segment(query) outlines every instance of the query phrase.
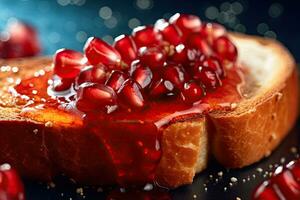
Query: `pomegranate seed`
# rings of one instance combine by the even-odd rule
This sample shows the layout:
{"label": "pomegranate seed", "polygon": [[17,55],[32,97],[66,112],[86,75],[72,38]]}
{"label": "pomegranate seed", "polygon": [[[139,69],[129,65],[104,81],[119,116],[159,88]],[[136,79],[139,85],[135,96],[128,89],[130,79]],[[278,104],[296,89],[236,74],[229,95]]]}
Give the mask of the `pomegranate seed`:
{"label": "pomegranate seed", "polygon": [[193,103],[200,100],[204,95],[204,92],[202,87],[195,82],[194,81],[190,81],[190,82],[184,84],[184,87],[182,91],[181,92],[182,99],[186,102],[191,103]]}
{"label": "pomegranate seed", "polygon": [[224,70],[221,64],[217,58],[211,57],[205,57],[202,61],[201,59],[201,63],[203,67],[207,67],[211,69],[216,72],[219,77],[224,77]]}
{"label": "pomegranate seed", "polygon": [[170,94],[172,93],[174,89],[174,85],[169,81],[167,80],[161,79],[159,80],[151,86],[150,90],[149,95],[154,98],[156,97],[160,97],[165,95]]}
{"label": "pomegranate seed", "polygon": [[103,65],[99,65],[95,66],[88,66],[83,69],[77,77],[75,83],[76,83],[76,87],[80,86],[82,83],[89,82],[102,84],[105,83],[107,76],[107,70],[105,66]]}
{"label": "pomegranate seed", "polygon": [[113,70],[111,74],[107,80],[106,85],[111,87],[112,88],[116,91],[118,91],[121,86],[126,79],[127,79],[128,75],[127,76],[124,72],[117,70]]}
{"label": "pomegranate seed", "polygon": [[162,37],[160,33],[154,30],[153,26],[140,26],[134,29],[132,34],[133,36],[133,38],[138,48],[142,47],[143,46],[147,46],[156,45],[160,44]]}
{"label": "pomegranate seed", "polygon": [[218,57],[222,60],[227,60],[233,62],[235,62],[237,58],[237,49],[235,45],[230,41],[228,37],[224,36],[221,36],[213,41],[213,49]]}
{"label": "pomegranate seed", "polygon": [[132,76],[131,74],[132,77],[142,88],[146,88],[151,82],[153,77],[152,70],[151,72],[150,68],[140,65],[137,66],[135,70],[131,72]]}
{"label": "pomegranate seed", "polygon": [[20,21],[15,21],[17,22],[10,23],[7,28],[7,32],[9,36],[8,40],[4,42],[5,49],[5,53],[3,53],[3,57],[6,58],[11,58],[24,57],[37,55],[40,51],[40,45],[37,34],[34,28],[31,26],[27,24]]}
{"label": "pomegranate seed", "polygon": [[203,23],[200,33],[202,36],[202,37],[206,39],[211,46],[214,40],[219,37],[222,36],[226,35],[226,30],[222,25],[214,23],[205,23],[204,25]]}
{"label": "pomegranate seed", "polygon": [[86,60],[82,53],[75,51],[67,49],[61,49],[57,51],[54,57],[54,74],[55,74],[62,78],[67,78],[67,79],[71,78],[75,78],[80,72],[81,68],[86,65]]}
{"label": "pomegranate seed", "polygon": [[122,60],[128,65],[130,65],[132,61],[136,59],[137,57],[137,49],[135,44],[131,36],[125,35],[121,35],[116,38],[115,37],[114,48],[121,54]]}
{"label": "pomegranate seed", "polygon": [[134,108],[140,108],[144,107],[145,104],[143,95],[141,91],[141,87],[138,83],[131,79],[127,79],[122,85],[119,90],[118,93],[118,95],[121,100],[122,104],[125,104],[123,105],[128,106]]}
{"label": "pomegranate seed", "polygon": [[160,47],[156,46],[154,47],[144,47],[140,48],[139,52],[140,56],[139,54],[140,61],[143,65],[148,66],[152,69],[156,69],[162,67],[164,64],[166,60],[166,55],[164,51]]}
{"label": "pomegranate seed", "polygon": [[204,85],[206,89],[214,89],[218,86],[222,84],[220,78],[217,74],[215,74],[217,73],[209,68],[201,66],[203,65],[197,66],[195,65],[194,71],[194,75],[193,77],[194,79],[199,81]]}
{"label": "pomegranate seed", "polygon": [[173,55],[171,56],[170,60],[176,63],[180,63],[185,66],[186,65],[188,65],[190,61],[194,61],[200,56],[200,52],[195,49],[190,49],[184,45],[182,44],[175,46],[175,51]]}
{"label": "pomegranate seed", "polygon": [[115,65],[120,66],[121,62],[121,56],[117,50],[102,40],[98,38],[94,37],[90,37],[87,41],[85,45],[84,50],[86,56],[89,62],[94,65],[101,64],[107,65],[108,66]]}
{"label": "pomegranate seed", "polygon": [[24,188],[22,183],[20,180],[19,176],[18,176],[16,171],[13,169],[7,164],[4,164],[0,166],[0,197],[1,199],[14,200],[23,200],[25,199],[24,192]]}
{"label": "pomegranate seed", "polygon": [[154,28],[162,34],[164,40],[170,43],[170,44],[175,46],[183,42],[181,37],[182,33],[181,32],[175,25],[171,24],[164,19],[159,19],[161,20],[157,20],[157,21],[155,24]]}
{"label": "pomegranate seed", "polygon": [[183,68],[180,66],[175,64],[171,64],[169,63],[166,67],[164,72],[164,76],[165,80],[169,80],[172,83],[179,89],[181,89],[182,88],[184,83],[187,79],[187,75]]}
{"label": "pomegranate seed", "polygon": [[191,48],[195,48],[199,50],[199,51],[205,55],[211,55],[211,51],[210,47],[207,43],[205,39],[202,37],[200,33],[192,33],[194,34],[190,34],[187,39],[187,45]]}
{"label": "pomegranate seed", "polygon": [[76,105],[77,109],[83,112],[91,112],[100,110],[105,111],[107,111],[107,107],[110,106],[115,106],[117,97],[116,94],[112,88],[108,86],[102,84],[92,83],[83,83],[82,86],[81,84],[77,93],[77,100]]}
{"label": "pomegranate seed", "polygon": [[175,25],[181,30],[183,39],[187,38],[187,36],[191,33],[195,32],[199,32],[201,28],[201,21],[198,16],[193,15],[181,14],[177,13],[171,17],[169,21],[170,21],[170,23]]}
{"label": "pomegranate seed", "polygon": [[59,78],[59,79],[54,81],[53,88],[54,91],[59,92],[65,91],[70,89],[73,83],[74,83],[74,79],[69,79]]}

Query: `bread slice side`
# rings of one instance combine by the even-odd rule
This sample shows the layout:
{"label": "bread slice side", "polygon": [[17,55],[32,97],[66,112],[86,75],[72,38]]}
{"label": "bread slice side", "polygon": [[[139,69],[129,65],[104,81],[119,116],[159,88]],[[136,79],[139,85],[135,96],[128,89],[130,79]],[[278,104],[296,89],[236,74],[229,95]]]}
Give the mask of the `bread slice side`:
{"label": "bread slice side", "polygon": [[[225,167],[242,167],[257,161],[270,152],[277,146],[292,126],[297,116],[297,104],[298,100],[297,77],[293,58],[283,46],[272,40],[243,35],[231,34],[240,52],[240,62],[250,69],[252,79],[248,95],[243,101],[239,103],[234,111],[225,113],[219,112],[188,121],[173,123],[164,130],[161,142],[162,148],[162,157],[157,169],[156,177],[158,184],[169,187],[175,187],[192,182],[195,174],[203,170],[207,165],[209,154],[213,154]],[[83,184],[115,184],[114,169],[107,167],[111,161],[108,155],[101,147],[101,141],[90,134],[84,133],[80,128],[80,120],[68,115],[59,118],[56,113],[42,113],[38,119],[32,119],[30,110],[26,118],[20,116],[20,109],[14,100],[7,92],[7,87],[14,83],[7,79],[12,77],[16,79],[30,76],[41,69],[51,66],[51,58],[33,58],[31,59],[24,59],[0,61],[0,65],[19,66],[19,73],[0,73],[1,86],[0,95],[0,156],[0,162],[9,162],[19,170],[22,175],[39,180],[50,180],[55,176],[62,173]],[[256,63],[255,58],[261,58]],[[67,118],[69,123],[64,123]]]}

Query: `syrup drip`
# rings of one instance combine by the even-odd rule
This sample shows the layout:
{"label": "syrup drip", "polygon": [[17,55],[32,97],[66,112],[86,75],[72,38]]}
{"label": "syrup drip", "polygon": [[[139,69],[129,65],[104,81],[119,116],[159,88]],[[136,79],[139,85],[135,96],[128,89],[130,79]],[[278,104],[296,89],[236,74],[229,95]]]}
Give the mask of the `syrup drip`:
{"label": "syrup drip", "polygon": [[37,120],[37,116],[41,116],[46,110],[58,110],[67,114],[78,115],[81,119],[83,124],[82,128],[84,132],[92,134],[99,140],[103,147],[103,151],[111,159],[111,163],[107,163],[115,174],[111,174],[111,177],[116,177],[116,181],[121,185],[138,184],[142,184],[155,181],[155,171],[162,154],[160,143],[163,130],[170,124],[175,122],[198,117],[211,111],[222,110],[232,110],[232,103],[237,103],[242,99],[240,88],[242,88],[244,82],[242,69],[239,67],[233,67],[227,70],[227,76],[222,80],[223,84],[215,90],[210,92],[198,102],[192,106],[180,101],[178,97],[172,97],[161,100],[152,101],[148,101],[146,106],[141,110],[125,110],[119,109],[109,114],[105,114],[95,111],[94,113],[84,114],[80,113],[73,105],[74,95],[71,91],[58,96],[47,92],[48,84],[48,80],[52,78],[52,74],[49,72],[40,77],[23,80],[15,89],[19,97],[27,96],[33,103],[24,103],[22,115],[27,115],[26,109],[30,108],[30,117]]}
{"label": "syrup drip", "polygon": [[271,178],[270,180],[265,181],[260,185],[257,187],[253,195],[252,199],[259,200],[281,200],[279,199],[293,200],[300,199],[300,160],[296,161],[293,161],[283,167],[281,166],[276,169],[275,173]]}

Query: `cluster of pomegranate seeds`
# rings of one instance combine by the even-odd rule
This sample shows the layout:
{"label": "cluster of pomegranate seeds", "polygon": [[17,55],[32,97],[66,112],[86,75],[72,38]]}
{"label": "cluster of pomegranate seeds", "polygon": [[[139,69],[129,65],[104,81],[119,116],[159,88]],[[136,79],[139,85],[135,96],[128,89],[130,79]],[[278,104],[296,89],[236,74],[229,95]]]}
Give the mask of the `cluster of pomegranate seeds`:
{"label": "cluster of pomegranate seeds", "polygon": [[292,161],[285,166],[281,166],[276,169],[274,174],[270,179],[270,180],[265,181],[260,185],[257,187],[252,197],[252,199],[257,200],[267,200],[288,199],[286,200],[300,199],[300,160],[296,160],[298,161]]}
{"label": "cluster of pomegranate seeds", "polygon": [[119,35],[112,46],[97,38],[89,38],[84,48],[84,54],[71,50],[64,49],[57,52],[54,58],[54,73],[61,80],[59,84],[53,86],[55,91],[60,91],[73,87],[77,92],[76,105],[78,109],[84,112],[93,112],[97,110],[103,110],[108,113],[118,108],[124,108],[128,110],[144,108],[150,101],[163,101],[165,97],[173,97],[191,105],[199,101],[209,92],[222,85],[222,80],[226,75],[226,68],[233,65],[237,59],[237,49],[228,36],[224,27],[218,24],[204,23],[196,16],[177,13],[168,20],[160,19],[153,25],[137,27],[133,31],[132,35]]}
{"label": "cluster of pomegranate seeds", "polygon": [[7,29],[0,34],[0,57],[3,58],[10,58],[27,57],[37,55],[40,51],[41,49],[36,30],[31,26],[22,22],[18,21],[14,21],[14,22],[9,23]]}
{"label": "cluster of pomegranate seeds", "polygon": [[4,164],[0,166],[0,199],[7,200],[25,200],[24,191],[23,185],[18,176],[15,170],[10,167],[10,165],[6,164]]}

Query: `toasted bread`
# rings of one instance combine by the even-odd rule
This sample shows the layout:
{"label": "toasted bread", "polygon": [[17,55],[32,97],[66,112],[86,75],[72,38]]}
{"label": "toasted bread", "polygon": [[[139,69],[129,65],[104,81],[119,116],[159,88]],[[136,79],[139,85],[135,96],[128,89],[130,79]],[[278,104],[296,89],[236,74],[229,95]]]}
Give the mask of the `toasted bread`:
{"label": "toasted bread", "polygon": [[[195,174],[206,168],[209,157],[214,156],[223,166],[231,168],[240,168],[251,164],[270,154],[275,147],[281,142],[296,121],[298,101],[297,74],[294,60],[288,51],[277,41],[238,34],[229,34],[239,51],[239,62],[248,69],[250,73],[246,79],[246,89],[244,93],[244,99],[235,106],[232,111],[214,111],[205,116],[170,124],[163,132],[161,141],[162,151],[162,156],[156,170],[156,180],[158,184],[169,187],[177,187],[181,185],[192,183]],[[41,69],[51,67],[51,59],[46,57],[37,57],[24,59],[4,60],[0,62],[1,66],[12,66],[1,68],[0,78],[1,82],[0,99],[0,162],[7,162],[14,166],[22,175],[35,179],[48,181],[59,174],[63,174],[83,184],[114,184],[117,178],[112,175],[112,170],[106,163],[111,162],[109,157],[105,156],[100,147],[99,142],[95,136],[81,131],[82,122],[78,118],[69,114],[61,113],[57,110],[31,115],[30,111],[25,115],[20,115],[21,110],[18,103],[8,90],[9,86],[16,84],[17,79],[29,77]],[[19,67],[13,70],[13,66]]]}

